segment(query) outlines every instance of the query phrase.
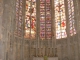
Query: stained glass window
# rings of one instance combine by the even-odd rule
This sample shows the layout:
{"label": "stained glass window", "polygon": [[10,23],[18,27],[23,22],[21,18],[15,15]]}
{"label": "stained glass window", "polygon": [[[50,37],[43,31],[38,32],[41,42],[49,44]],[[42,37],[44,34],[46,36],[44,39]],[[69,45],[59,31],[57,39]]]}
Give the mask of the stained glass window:
{"label": "stained glass window", "polygon": [[51,34],[52,36],[51,31],[51,5],[50,0],[40,0],[40,39],[44,40],[45,39],[49,40],[50,38],[51,40]]}
{"label": "stained glass window", "polygon": [[[21,36],[23,32],[22,33],[23,26],[22,28],[24,20],[25,22],[25,27],[24,32],[25,30],[24,36],[25,38],[30,39],[35,39],[36,37],[36,31],[37,27],[36,26],[39,22],[39,29],[38,29],[40,33],[39,33],[40,35],[39,36],[41,40],[51,40],[52,36],[52,28],[53,30],[52,26],[52,22],[53,20],[55,21],[56,36],[56,39],[66,38],[67,37],[66,26],[66,20],[65,7],[64,0],[54,0],[54,11],[55,9],[54,13],[53,12],[51,8],[52,4],[51,6],[51,1],[53,0],[39,0],[40,1],[39,4],[41,5],[37,6],[40,8],[38,12],[36,12],[37,8],[36,10],[36,2],[37,0],[26,0],[26,4],[25,9],[26,7],[25,12],[25,18],[22,22],[22,7],[23,9],[22,4],[23,6],[22,0],[16,0],[16,34],[19,36]],[[70,34],[71,36],[75,34],[76,34],[75,26],[74,23],[75,25],[74,14],[74,7],[73,0],[67,0],[68,2],[68,8],[69,20]],[[37,18],[36,14],[39,13],[40,19],[37,21],[39,21],[36,25],[37,20],[36,22],[36,16]],[[53,13],[54,15],[54,19],[53,19],[52,19],[52,15]]]}
{"label": "stained glass window", "polygon": [[29,39],[32,38],[30,39],[35,39],[36,35],[36,0],[26,0],[26,6],[25,19],[25,36],[24,37]]}
{"label": "stained glass window", "polygon": [[21,36],[22,32],[22,0],[16,0],[16,34],[19,36]]}
{"label": "stained glass window", "polygon": [[65,38],[67,37],[66,30],[66,22],[65,9],[64,0],[54,0],[55,13],[55,21],[56,33],[56,39]]}
{"label": "stained glass window", "polygon": [[70,30],[70,34],[71,36],[77,33],[76,32],[74,25],[75,22],[74,17],[74,7],[73,0],[68,0],[68,8],[69,16],[69,20]]}

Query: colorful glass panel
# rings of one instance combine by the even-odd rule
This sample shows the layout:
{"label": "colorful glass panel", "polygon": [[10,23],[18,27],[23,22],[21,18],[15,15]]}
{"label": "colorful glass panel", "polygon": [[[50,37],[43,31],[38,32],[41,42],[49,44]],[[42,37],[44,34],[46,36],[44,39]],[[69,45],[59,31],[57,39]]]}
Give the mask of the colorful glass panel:
{"label": "colorful glass panel", "polygon": [[73,0],[68,0],[68,8],[69,16],[69,20],[70,30],[70,34],[71,36],[77,33],[76,32],[74,25],[75,22],[74,17],[74,7]]}
{"label": "colorful glass panel", "polygon": [[56,39],[65,38],[67,37],[66,30],[66,22],[65,9],[64,0],[54,0],[55,12],[55,21],[56,33]]}
{"label": "colorful glass panel", "polygon": [[51,31],[51,5],[50,0],[40,0],[40,39],[43,39],[41,40],[48,39],[46,40],[51,39],[51,34],[52,36]]}
{"label": "colorful glass panel", "polygon": [[21,36],[22,32],[22,0],[17,0],[16,3],[16,34],[19,36]]}
{"label": "colorful glass panel", "polygon": [[26,0],[26,6],[25,19],[25,36],[23,37],[28,38],[35,39],[36,35],[36,0]]}

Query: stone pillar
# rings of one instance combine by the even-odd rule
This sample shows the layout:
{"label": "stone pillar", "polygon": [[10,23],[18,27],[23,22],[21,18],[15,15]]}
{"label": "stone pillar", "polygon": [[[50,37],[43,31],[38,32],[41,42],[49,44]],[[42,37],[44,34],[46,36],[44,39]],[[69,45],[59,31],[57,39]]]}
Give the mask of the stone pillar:
{"label": "stone pillar", "polygon": [[2,18],[3,14],[3,0],[0,0],[0,60],[3,60],[4,58],[4,54],[3,50],[4,52],[3,47],[3,43],[2,36],[3,38],[2,31],[2,24],[3,16]]}

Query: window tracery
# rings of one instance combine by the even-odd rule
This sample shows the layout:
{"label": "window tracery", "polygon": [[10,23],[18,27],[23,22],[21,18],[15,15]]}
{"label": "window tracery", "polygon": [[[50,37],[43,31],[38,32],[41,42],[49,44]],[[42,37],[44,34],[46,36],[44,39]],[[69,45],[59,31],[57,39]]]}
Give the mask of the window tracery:
{"label": "window tracery", "polygon": [[35,39],[36,35],[36,0],[26,0],[26,6],[25,19],[25,36],[23,37],[30,39],[28,38]]}
{"label": "window tracery", "polygon": [[[66,26],[66,20],[67,22],[66,18],[65,9],[65,5],[64,0],[54,0],[54,11],[55,9],[54,13],[53,12],[51,8],[52,4],[51,6],[51,0],[39,0],[40,2],[40,6],[39,4],[40,9],[39,10],[41,11],[37,12],[36,13],[36,8],[37,10],[36,5],[37,1],[35,0],[26,0],[26,4],[25,9],[26,7],[25,14],[25,20],[24,18],[25,23],[24,38],[31,39],[35,39],[36,37],[36,33],[37,35],[36,31],[37,27],[35,26],[38,24],[36,18],[37,17],[36,14],[38,13],[40,14],[39,27],[39,33],[40,31],[39,36],[41,40],[51,40],[52,38],[52,27],[53,23],[52,25],[52,20],[54,20],[55,20],[56,37],[56,39],[66,38],[67,37]],[[22,17],[22,7],[23,9],[22,5],[22,3],[23,5],[22,0],[16,0],[16,34],[19,36],[21,36],[22,32],[22,28],[23,30],[22,25],[23,22]],[[67,0],[68,2],[68,6],[69,20],[70,34],[71,37],[73,35],[76,34],[75,26],[74,23],[75,25],[74,14],[74,7],[73,0]],[[52,19],[52,17],[51,13],[53,14],[54,14],[54,18],[55,19]]]}
{"label": "window tracery", "polygon": [[45,39],[49,39],[47,40],[51,39],[52,35],[51,30],[51,5],[50,0],[40,0],[40,39],[44,40]]}
{"label": "window tracery", "polygon": [[67,37],[66,30],[66,22],[65,9],[64,0],[54,0],[54,2],[55,8],[54,6],[55,10],[55,22],[56,34],[56,39],[65,38]]}

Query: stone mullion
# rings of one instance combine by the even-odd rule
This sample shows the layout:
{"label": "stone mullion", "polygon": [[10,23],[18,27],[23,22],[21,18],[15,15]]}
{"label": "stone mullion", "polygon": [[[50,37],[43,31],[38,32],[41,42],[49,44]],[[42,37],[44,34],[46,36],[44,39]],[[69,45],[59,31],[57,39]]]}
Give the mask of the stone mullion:
{"label": "stone mullion", "polygon": [[29,60],[31,60],[31,43],[32,43],[30,39],[29,41]]}
{"label": "stone mullion", "polygon": [[48,41],[46,41],[46,46],[45,51],[46,51],[45,55],[48,56],[48,50],[47,52],[48,48],[48,43],[47,45]]}
{"label": "stone mullion", "polygon": [[41,53],[43,58],[43,44],[42,46],[43,42],[42,40],[41,43]]}
{"label": "stone mullion", "polygon": [[18,60],[17,56],[18,58],[18,42],[17,44],[18,39],[17,37],[16,42],[16,60]]}
{"label": "stone mullion", "polygon": [[10,34],[8,31],[8,41],[7,45],[8,43],[7,47],[7,51],[6,56],[7,54],[6,59],[7,60],[9,60],[10,52],[10,37],[11,39]]}
{"label": "stone mullion", "polygon": [[[18,60],[18,51],[19,53],[18,49],[19,39],[19,33],[18,28],[19,30],[19,24],[17,27],[17,36],[18,34],[16,41],[16,60]],[[20,8],[20,0],[19,1],[19,9],[18,14],[19,12],[18,16],[20,13],[19,14]],[[19,22],[19,16],[18,18],[18,24]]]}
{"label": "stone mullion", "polygon": [[17,54],[18,50],[18,42],[19,38],[17,36],[16,43],[16,60],[18,60],[18,52]]}
{"label": "stone mullion", "polygon": [[[42,40],[38,39],[38,49],[39,47],[38,54],[39,58],[40,57],[41,49],[42,44],[41,46],[42,43]],[[38,7],[39,11],[38,9],[39,15],[39,20],[38,18],[39,22],[38,20],[39,26],[39,32],[40,30],[40,0],[38,2],[39,4],[38,5],[39,9]],[[39,33],[39,38],[40,36],[40,31]]]}
{"label": "stone mullion", "polygon": [[50,40],[48,41],[49,43],[49,45],[48,45],[50,49],[50,53],[49,53],[51,57],[52,52],[52,48],[51,45],[52,45]]}
{"label": "stone mullion", "polygon": [[[36,36],[35,47],[35,54],[37,58],[37,56],[38,50],[37,52],[38,48],[37,49],[38,46],[37,42],[38,40],[38,23],[37,25],[38,20],[37,15],[38,17],[38,13],[36,13]],[[38,3],[36,3],[36,12],[38,12],[37,7],[38,9]],[[37,2],[38,0],[35,1]]]}
{"label": "stone mullion", "polygon": [[46,56],[48,56],[48,40],[46,43]]}
{"label": "stone mullion", "polygon": [[67,38],[67,45],[68,49],[67,47],[68,53],[68,58],[71,59],[71,55],[70,42],[70,28],[69,21],[69,17],[68,12],[69,14],[68,9],[68,5],[67,7],[68,3],[68,1],[66,0],[64,1],[67,2],[66,4],[65,2],[65,6],[66,10],[65,8],[66,16],[66,26]]}
{"label": "stone mullion", "polygon": [[[46,24],[47,26],[46,21],[46,12],[47,14],[46,9],[46,4],[47,4],[46,0],[45,1],[45,40],[47,41],[45,45],[45,51],[46,49],[45,55],[47,56],[48,55],[48,51],[47,51],[49,47],[49,41],[51,40],[47,40],[46,37]],[[51,3],[51,2],[50,1],[50,3]]]}
{"label": "stone mullion", "polygon": [[50,44],[51,42],[50,46],[51,44],[51,56],[50,54],[51,58],[53,56],[52,45],[52,40],[51,40]]}
{"label": "stone mullion", "polygon": [[[46,31],[47,27],[46,29],[47,22],[46,24],[46,16],[47,18],[46,13],[47,15],[46,7],[47,9],[46,4],[47,4],[46,0],[45,1],[45,38],[46,42],[45,47],[45,56],[49,55],[46,53],[48,53],[47,49],[48,51],[48,45],[49,47],[48,42],[51,40],[46,39],[47,37],[46,38],[47,34],[46,36],[47,30]],[[50,1],[50,3],[51,3],[51,2]]]}
{"label": "stone mullion", "polygon": [[4,34],[5,32],[5,28],[1,30],[3,30],[3,39],[2,37],[4,45],[3,46],[3,51],[4,49],[3,56],[3,60],[6,60],[5,54],[6,56],[5,51],[6,51],[5,47],[6,49],[5,45],[6,47],[5,42],[6,42],[5,39],[6,38]]}
{"label": "stone mullion", "polygon": [[[78,41],[79,47],[78,47],[80,52],[80,4],[80,0],[77,0],[77,7],[78,11],[77,15],[78,21],[77,19],[77,24],[78,32],[77,30],[78,37]],[[80,56],[80,53],[79,51],[79,55]],[[80,60],[80,57],[79,57],[79,58]]]}
{"label": "stone mullion", "polygon": [[[48,40],[48,48],[50,48],[50,46],[49,43],[50,45],[49,41],[51,40]],[[50,53],[49,50],[51,49],[48,49],[48,57]]]}
{"label": "stone mullion", "polygon": [[40,48],[39,46],[40,50],[40,58],[41,56],[42,50],[41,50],[43,46],[42,45],[42,41],[40,39],[40,43],[39,41],[40,45]]}
{"label": "stone mullion", "polygon": [[[23,24],[22,29],[22,58],[20,59],[25,60],[25,56],[24,58],[25,54],[26,43],[25,45],[26,40],[24,39],[25,31],[24,32],[25,28],[25,17],[26,7],[25,9],[26,5],[26,1],[25,3],[26,0],[23,0],[23,9],[22,13],[23,11],[23,16],[22,20]],[[28,52],[26,52],[27,54],[29,52],[29,48],[28,47]],[[29,53],[28,56],[27,58],[29,58]],[[28,40],[28,42],[29,42],[29,41]],[[29,44],[28,45],[29,47]]]}
{"label": "stone mullion", "polygon": [[42,52],[42,56],[44,56],[44,43],[43,42],[45,41],[41,41]]}
{"label": "stone mullion", "polygon": [[[13,37],[13,33],[10,32],[10,44],[9,42],[10,46],[9,53],[9,58],[12,59],[13,59],[13,57],[11,54],[13,54],[13,42],[14,38]],[[11,56],[12,58],[10,58]]]}
{"label": "stone mullion", "polygon": [[[27,0],[23,0],[22,3],[22,33],[21,46],[21,60],[24,60],[24,53],[23,55],[24,49],[24,45],[25,47],[24,42],[25,44],[24,39],[24,35],[25,31],[24,33],[25,28],[24,30],[25,26],[25,10],[26,2],[25,1]],[[27,53],[27,52],[26,51],[26,53]]]}
{"label": "stone mullion", "polygon": [[52,6],[51,4],[52,8],[51,6],[53,12],[52,15],[52,44],[53,52],[53,56],[57,55],[56,54],[56,52],[55,48],[57,48],[57,43],[56,45],[57,41],[56,38],[56,34],[55,21],[55,12],[54,8],[55,10],[54,5],[54,0],[51,0],[51,2]]}
{"label": "stone mullion", "polygon": [[[14,31],[13,31],[14,36],[13,37],[15,38],[13,40],[15,41],[13,43],[14,44],[14,47],[13,48],[14,48],[15,52],[13,51],[14,54],[13,54],[13,57],[16,57],[13,60],[15,59],[15,60],[17,60],[17,37],[16,38],[14,32],[16,30],[16,32],[18,36],[18,32],[17,31],[18,31],[18,29],[16,30],[16,25],[15,24],[16,23],[16,19],[13,21]],[[14,5],[15,7],[14,8],[15,8],[14,14],[15,16],[14,16],[16,18],[16,0],[15,0],[15,4]],[[17,27],[18,28],[18,27]],[[15,48],[14,48],[15,47]]]}
{"label": "stone mullion", "polygon": [[3,16],[2,18],[3,12],[3,0],[1,0],[0,5],[1,12],[0,13],[0,28],[1,26],[0,31],[0,40],[2,43],[2,26],[3,28],[2,24]]}
{"label": "stone mullion", "polygon": [[[14,33],[14,29],[15,31],[14,24],[15,26],[14,19],[15,15],[14,11],[16,7],[14,7],[16,2],[15,0],[13,2],[12,8],[13,6],[12,11],[12,16],[11,14],[12,20],[11,27],[13,27],[11,31],[12,33],[11,32],[12,36],[12,54],[13,52],[14,54],[14,49],[13,51],[14,45],[14,38],[15,40]],[[12,60],[14,60],[13,54],[12,55]],[[14,16],[13,17],[13,15],[14,15]]]}
{"label": "stone mullion", "polygon": [[[63,58],[63,43],[62,41],[59,45],[59,48],[58,45],[57,46],[57,50],[58,48],[60,49],[59,53],[60,51],[58,58],[60,58],[62,60]],[[56,55],[55,56],[56,58]]]}
{"label": "stone mullion", "polygon": [[79,42],[80,44],[79,37],[79,17],[80,19],[79,15],[80,17],[79,11],[80,7],[79,9],[79,1],[78,0],[74,1],[76,2],[74,6],[75,8],[75,14],[76,12],[75,17],[76,29],[77,34],[76,35],[77,40],[76,38],[77,42],[77,44],[78,50],[77,48],[78,52],[77,50],[78,58],[79,59],[80,59],[79,56],[80,56],[79,49],[80,51]]}
{"label": "stone mullion", "polygon": [[[15,25],[16,21],[16,0],[15,0],[14,5],[14,19],[13,23],[14,27],[14,33],[17,33],[16,32],[16,23]],[[14,35],[15,35],[16,34],[14,34]]]}
{"label": "stone mullion", "polygon": [[17,53],[18,55],[17,50],[17,36],[16,38],[16,42],[15,40],[16,48],[16,58],[15,56],[16,60],[17,60]]}
{"label": "stone mullion", "polygon": [[[54,55],[53,50],[54,46],[53,48],[54,44],[53,46],[54,42],[53,41],[54,33],[53,32],[54,28],[53,30],[54,25],[53,27],[53,22],[54,18],[53,20],[54,17],[52,12],[51,15],[51,19],[52,19],[51,23],[52,21],[51,26],[51,34],[52,32],[51,40],[51,44],[52,42],[51,46],[51,50],[52,48],[51,53],[52,51],[51,56],[53,56]],[[53,8],[54,3],[51,3],[55,0],[50,0],[51,8],[51,12],[54,11]],[[47,51],[48,53],[48,49],[47,47]],[[52,4],[53,4],[53,5],[52,6]],[[50,40],[49,39],[49,41],[50,41]]]}
{"label": "stone mullion", "polygon": [[[30,37],[29,44],[29,60],[31,60],[31,45],[32,41],[31,43],[31,37],[30,39],[31,35],[31,26],[30,27],[30,32],[29,39]],[[32,16],[31,18],[31,16],[32,12],[30,11],[30,25],[31,23]],[[30,9],[31,11],[32,5],[32,0],[31,0],[30,5]]]}
{"label": "stone mullion", "polygon": [[38,8],[38,2],[37,4],[38,0],[36,0],[36,40],[34,41],[35,45],[34,43],[35,47],[34,46],[35,50],[35,56],[37,56],[38,50],[37,52],[38,48],[37,49],[38,45],[37,41],[38,43],[38,36],[39,38],[38,32],[39,34],[38,29],[38,17],[39,19],[37,11],[38,12],[39,12],[37,8]]}
{"label": "stone mullion", "polygon": [[[78,39],[79,39],[79,34],[77,34],[73,36],[73,43],[74,43],[73,46],[74,46],[74,55],[76,60],[76,56],[77,56],[77,60],[79,58],[79,42],[78,42]],[[74,22],[75,22],[75,28],[76,28],[76,32],[79,32],[79,29],[78,29],[79,27],[78,27],[78,15],[77,15],[78,14],[78,9],[79,7],[78,7],[77,0],[72,1],[74,2],[74,20],[75,20]],[[75,55],[77,55],[75,56]],[[75,39],[76,38],[76,39]],[[77,44],[77,45],[76,44]],[[76,48],[77,48],[77,49]]]}
{"label": "stone mullion", "polygon": [[[0,31],[0,39],[1,45],[0,46],[4,47],[3,41],[4,42],[2,39],[3,37],[2,38],[3,34],[2,33],[3,31],[2,26],[3,28],[2,24],[3,16],[3,7],[4,9],[3,4],[4,6],[3,0],[1,0],[0,3],[0,10],[1,8],[0,17],[0,28],[1,26]],[[3,52],[0,54],[0,58],[3,60],[4,59],[3,55],[4,57],[4,51],[3,53],[4,49],[2,49],[4,48],[0,49],[0,52]]]}
{"label": "stone mullion", "polygon": [[23,50],[22,46],[23,48],[22,41],[23,39],[21,37],[20,41],[21,39],[20,44],[20,60],[22,60],[23,54]]}
{"label": "stone mullion", "polygon": [[41,42],[38,43],[40,43],[39,48],[39,57],[41,57]]}
{"label": "stone mullion", "polygon": [[78,28],[80,33],[80,0],[77,0],[77,4],[78,14],[77,13],[78,17]]}
{"label": "stone mullion", "polygon": [[[3,35],[4,39],[4,60],[6,60],[7,56],[6,57],[7,50],[7,46],[8,38],[7,40],[8,35],[7,37],[8,27],[8,23],[7,25],[8,21],[7,22],[8,18],[7,13],[8,15],[7,11],[8,13],[8,6],[9,6],[7,2],[5,0],[4,3],[4,11],[3,16],[6,18],[3,18],[4,22],[3,20],[4,26],[4,31],[2,31],[6,33]],[[5,13],[6,13],[6,14],[5,15]]]}
{"label": "stone mullion", "polygon": [[16,43],[16,60],[18,60],[18,58],[22,59],[20,58],[22,57],[18,57],[19,53],[18,49],[19,51],[19,47],[21,47],[21,38],[18,38],[17,36]]}
{"label": "stone mullion", "polygon": [[13,48],[13,58],[14,56],[13,60],[16,60],[16,55],[17,57],[16,52],[17,52],[16,49],[16,43],[17,45],[16,41],[16,37],[14,37]]}
{"label": "stone mullion", "polygon": [[[79,56],[80,56],[80,51],[79,53],[80,49],[80,24],[79,26],[80,22],[80,0],[77,0],[77,2],[78,14],[77,26],[79,34],[78,32],[78,41],[79,47],[78,45],[79,51],[78,49]],[[80,60],[80,57],[79,58],[79,60]]]}
{"label": "stone mullion", "polygon": [[21,39],[18,38],[17,43],[17,60],[20,60],[21,59],[20,54],[20,49],[21,43]]}
{"label": "stone mullion", "polygon": [[[75,45],[76,42],[74,41],[76,37],[74,36],[74,31],[73,31],[73,36],[72,36],[71,41],[73,42],[71,44],[72,46],[71,47],[73,51],[72,53],[73,55],[72,56],[75,59],[75,55],[76,55],[76,49],[75,48],[76,46]],[[75,20],[75,9],[74,9],[74,18],[72,18],[73,16],[70,17]],[[75,1],[73,0],[73,6],[75,8]],[[72,28],[73,28],[74,25],[72,25]],[[72,10],[71,10],[72,11]],[[73,23],[73,22],[72,22]],[[73,29],[72,29],[73,30]]]}
{"label": "stone mullion", "polygon": [[0,31],[0,40],[1,42],[2,34],[2,21],[3,9],[3,0],[1,0],[0,5],[1,12],[0,13],[0,28],[1,26]]}

